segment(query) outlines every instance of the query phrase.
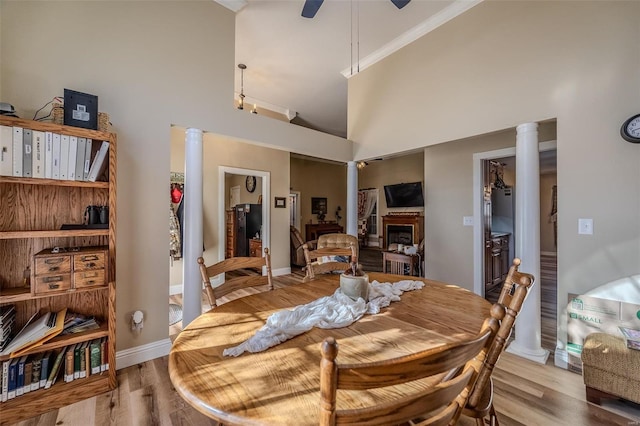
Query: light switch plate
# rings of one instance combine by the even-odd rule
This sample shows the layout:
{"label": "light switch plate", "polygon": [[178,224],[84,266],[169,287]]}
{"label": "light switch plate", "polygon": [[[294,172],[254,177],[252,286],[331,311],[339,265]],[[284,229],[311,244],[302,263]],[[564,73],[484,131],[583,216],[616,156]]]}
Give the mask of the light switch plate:
{"label": "light switch plate", "polygon": [[592,235],[593,233],[593,219],[589,218],[579,218],[578,223],[578,232],[579,234],[588,235]]}
{"label": "light switch plate", "polygon": [[464,216],[463,219],[463,226],[473,226],[473,216]]}

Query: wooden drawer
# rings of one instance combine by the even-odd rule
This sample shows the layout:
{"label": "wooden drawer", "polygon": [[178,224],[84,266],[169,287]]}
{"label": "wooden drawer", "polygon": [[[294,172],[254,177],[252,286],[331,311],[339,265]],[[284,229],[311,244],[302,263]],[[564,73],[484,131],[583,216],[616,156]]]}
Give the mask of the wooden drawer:
{"label": "wooden drawer", "polygon": [[98,286],[102,286],[106,285],[106,269],[98,269],[96,270],[86,270],[82,271],[74,272],[73,284],[74,288],[84,288]]}
{"label": "wooden drawer", "polygon": [[62,255],[58,256],[40,257],[35,259],[35,275],[53,274],[68,273],[71,271],[71,261],[69,255]]}
{"label": "wooden drawer", "polygon": [[52,293],[66,291],[71,288],[71,275],[67,273],[67,274],[46,275],[42,276],[37,276],[35,280],[35,294]]}
{"label": "wooden drawer", "polygon": [[92,270],[105,268],[105,252],[97,252],[93,253],[73,254],[74,271]]}

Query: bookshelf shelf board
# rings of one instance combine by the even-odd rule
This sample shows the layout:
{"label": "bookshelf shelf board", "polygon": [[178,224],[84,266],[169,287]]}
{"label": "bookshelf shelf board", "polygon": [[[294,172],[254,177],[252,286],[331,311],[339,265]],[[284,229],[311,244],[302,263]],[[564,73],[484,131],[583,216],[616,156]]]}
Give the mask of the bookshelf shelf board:
{"label": "bookshelf shelf board", "polygon": [[7,176],[0,176],[0,183],[11,183],[35,185],[59,186],[68,187],[75,187],[98,188],[108,189],[109,185],[109,182],[99,181],[94,182],[84,181],[78,181],[62,180],[39,178],[11,177]]}
{"label": "bookshelf shelf board", "polygon": [[42,238],[61,238],[66,237],[68,238],[77,237],[105,236],[109,235],[109,229],[82,229],[78,230],[43,230],[21,231],[4,231],[0,232],[0,240],[5,239],[19,239]]}
{"label": "bookshelf shelf board", "polygon": [[2,116],[0,121],[1,125],[21,127],[34,130],[44,131],[48,131],[56,133],[71,135],[88,138],[108,141],[112,133],[76,127],[45,122],[38,122],[30,120],[6,116]]}
{"label": "bookshelf shelf board", "polygon": [[32,295],[29,287],[23,287],[0,289],[0,304],[5,304],[18,302],[28,300],[56,297],[57,296],[68,296],[73,294],[108,290],[108,286],[97,286],[93,287],[73,289],[58,293],[48,293],[36,295]]}
{"label": "bookshelf shelf board", "polygon": [[79,379],[66,383],[60,378],[48,389],[39,389],[7,401],[0,405],[2,416],[0,416],[0,423],[4,425],[11,423],[18,419],[22,420],[33,416],[33,414],[41,411],[43,406],[47,406],[49,410],[53,410],[80,400],[103,393],[108,390],[109,375],[107,371],[103,373],[92,375],[86,378]]}
{"label": "bookshelf shelf board", "polygon": [[[27,355],[29,354],[43,352],[51,349],[55,349],[85,341],[108,336],[108,328],[106,322],[102,321],[103,323],[99,329],[85,331],[83,332],[57,336],[51,340],[43,344],[23,353],[22,355]],[[5,361],[11,357],[8,355],[0,356],[0,362]]]}

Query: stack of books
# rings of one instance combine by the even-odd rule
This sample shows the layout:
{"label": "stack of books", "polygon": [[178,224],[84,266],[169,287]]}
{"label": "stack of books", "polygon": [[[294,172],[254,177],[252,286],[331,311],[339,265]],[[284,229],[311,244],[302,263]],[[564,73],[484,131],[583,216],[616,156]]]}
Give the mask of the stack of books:
{"label": "stack of books", "polygon": [[9,126],[1,125],[0,130],[0,176],[27,177],[63,180],[88,181],[94,182],[101,177],[108,162],[109,141],[100,142],[87,138],[34,130],[15,126]]}
{"label": "stack of books", "polygon": [[619,328],[626,340],[627,347],[636,350],[640,350],[640,330],[631,329],[623,326],[619,326]]}
{"label": "stack of books", "polygon": [[3,351],[4,349],[12,339],[12,333],[14,328],[16,311],[15,309],[15,305],[6,305],[1,307],[0,308],[0,351]]}

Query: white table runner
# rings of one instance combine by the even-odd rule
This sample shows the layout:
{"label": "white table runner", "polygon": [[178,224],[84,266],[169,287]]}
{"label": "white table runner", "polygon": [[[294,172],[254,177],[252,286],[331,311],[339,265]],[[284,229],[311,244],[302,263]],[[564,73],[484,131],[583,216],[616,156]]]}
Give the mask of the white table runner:
{"label": "white table runner", "polygon": [[223,356],[238,356],[245,352],[260,352],[310,330],[314,327],[328,329],[345,327],[360,319],[365,314],[378,314],[381,308],[388,306],[392,302],[399,301],[402,292],[424,288],[423,281],[405,280],[394,283],[380,283],[375,280],[369,284],[369,303],[360,298],[355,301],[342,293],[339,287],[331,296],[325,296],[307,304],[298,306],[290,310],[278,311],[267,318],[266,324],[251,337],[237,346],[223,350]]}

